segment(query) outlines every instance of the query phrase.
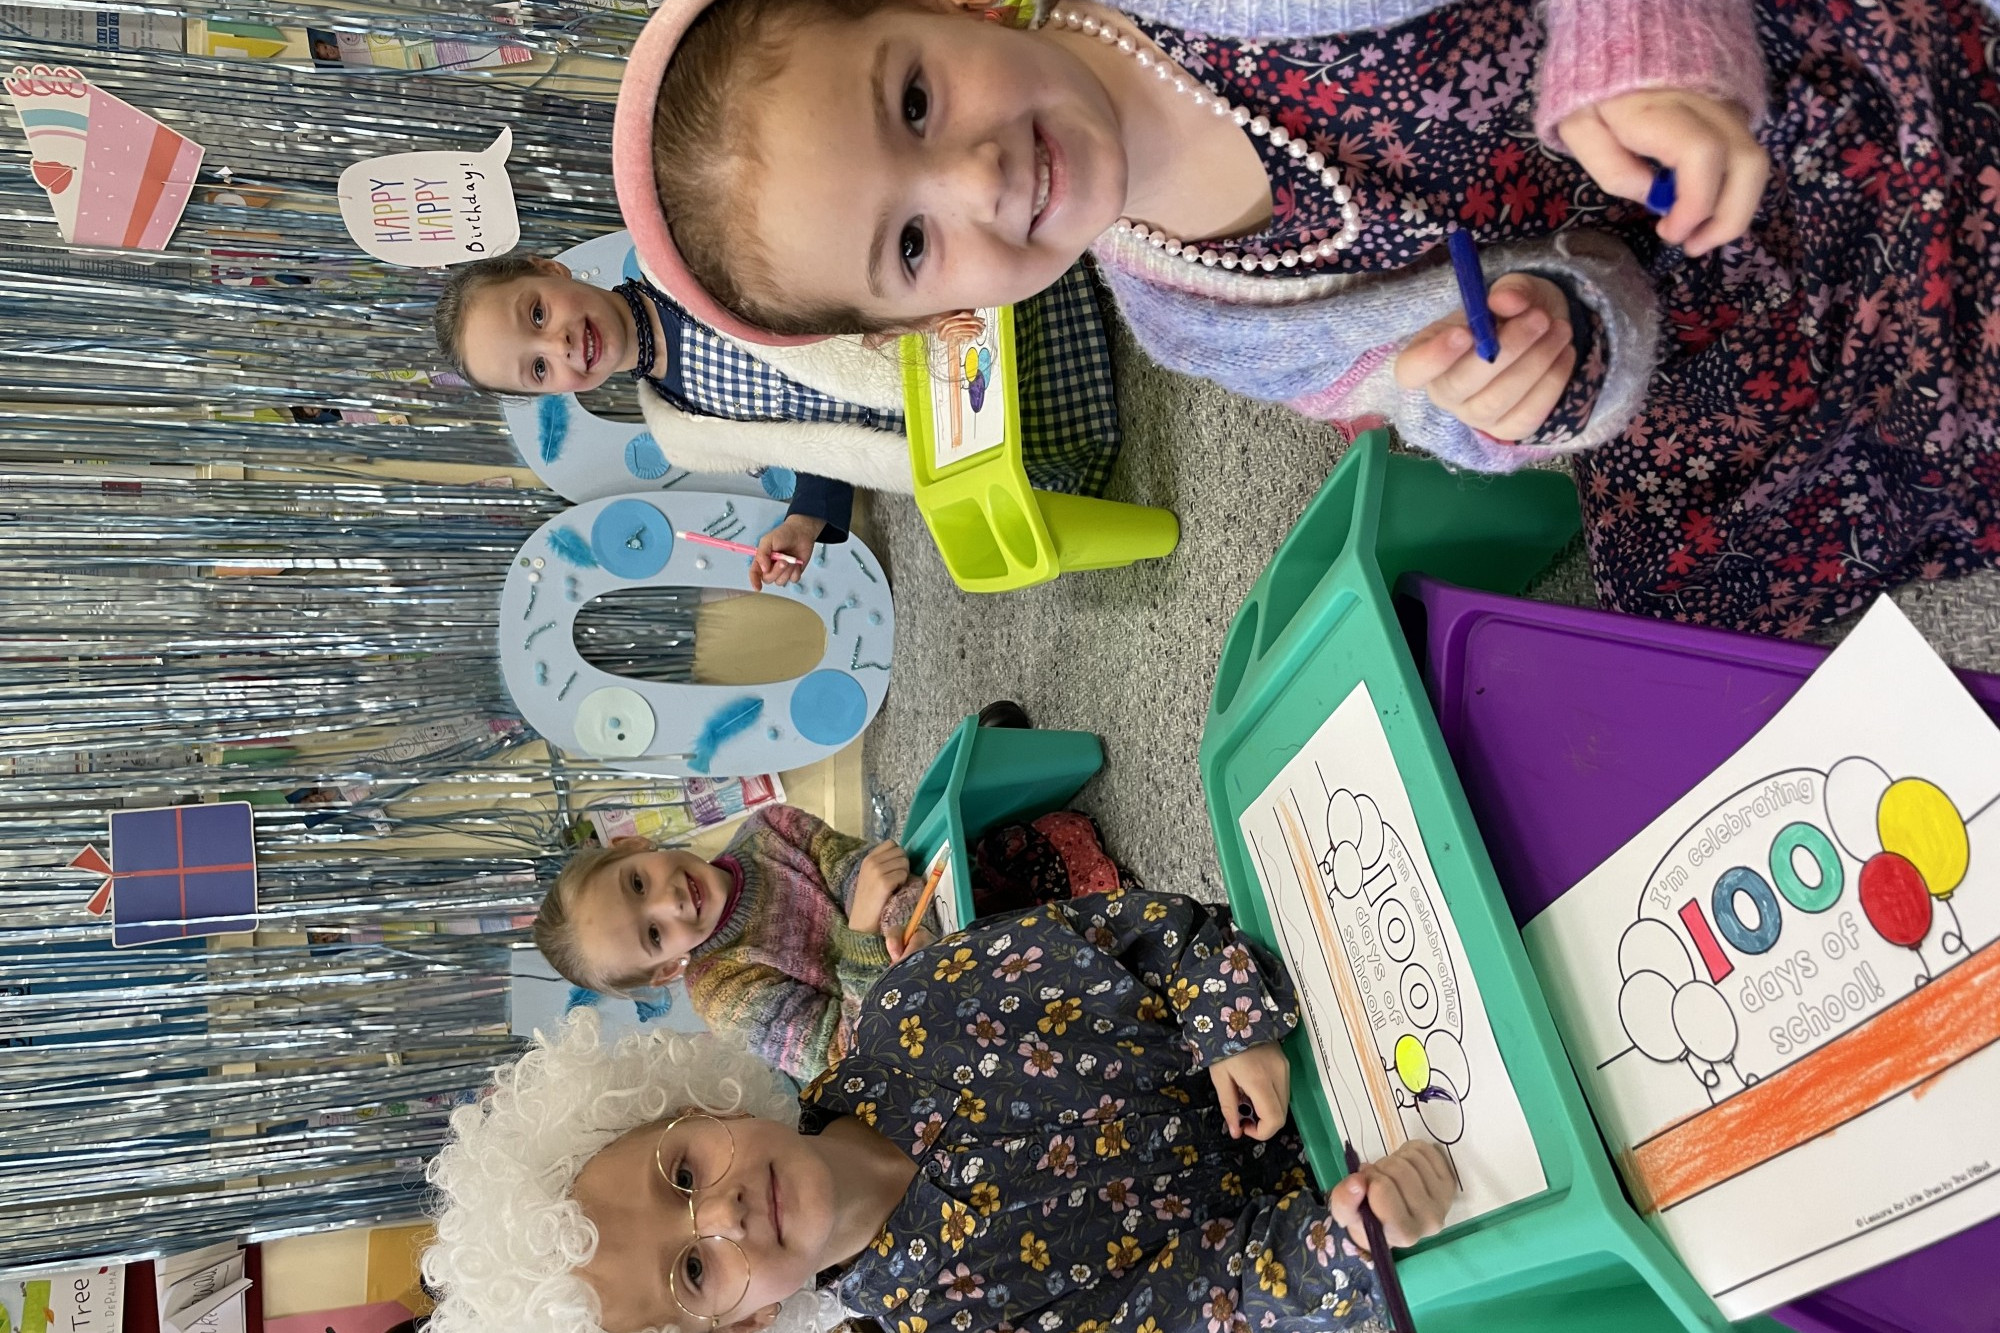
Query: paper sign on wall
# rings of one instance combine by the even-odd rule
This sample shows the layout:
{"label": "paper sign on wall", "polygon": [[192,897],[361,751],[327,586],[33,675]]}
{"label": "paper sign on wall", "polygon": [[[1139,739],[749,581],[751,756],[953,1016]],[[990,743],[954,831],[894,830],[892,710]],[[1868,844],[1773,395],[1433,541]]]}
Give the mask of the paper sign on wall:
{"label": "paper sign on wall", "polygon": [[1359,683],[1238,821],[1266,897],[1281,951],[1297,988],[1322,1090],[1340,1132],[1364,1159],[1380,1158],[1410,1139],[1430,1139],[1449,1155],[1462,1187],[1446,1220],[1452,1225],[1543,1191],[1547,1183],[1522,1109],[1502,1060],[1483,1001],[1368,689]]}
{"label": "paper sign on wall", "polygon": [[76,68],[16,65],[4,84],[28,139],[33,176],[49,196],[62,237],[70,244],[133,249],[164,250],[195,186],[204,149],[151,116],[90,83]]}
{"label": "paper sign on wall", "polygon": [[434,268],[496,256],[511,250],[519,240],[518,213],[505,165],[511,149],[511,131],[503,128],[491,146],[479,151],[426,151],[389,155],[352,164],[341,174],[337,193],[343,220],[351,236],[369,255],[398,266]]}
{"label": "paper sign on wall", "polygon": [[1738,1320],[1939,1239],[2000,1211],[2000,1130],[1991,1111],[2000,1095],[2000,879],[1993,842],[2000,791],[2000,732],[1886,597],[1760,733],[1690,793],[1532,921],[1523,933],[1573,1060],[1630,1187],[1729,1318]]}

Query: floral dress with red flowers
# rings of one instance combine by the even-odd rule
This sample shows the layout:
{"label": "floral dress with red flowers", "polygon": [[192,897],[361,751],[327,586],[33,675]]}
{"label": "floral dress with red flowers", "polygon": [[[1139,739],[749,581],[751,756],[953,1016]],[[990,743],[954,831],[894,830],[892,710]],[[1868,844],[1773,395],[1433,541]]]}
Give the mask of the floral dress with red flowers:
{"label": "floral dress with red flowers", "polygon": [[[1575,161],[1545,149],[1532,128],[1535,65],[1542,37],[1533,0],[1483,0],[1447,6],[1386,30],[1276,43],[1220,39],[1133,20],[1171,56],[1223,97],[1267,116],[1348,172],[1365,230],[1335,264],[1350,270],[1399,268],[1426,254],[1457,224],[1485,243],[1589,227],[1619,236],[1653,275],[1666,326],[1645,409],[1617,439],[1573,457],[1594,574],[1605,604],[1627,611],[1793,636],[1861,607],[1879,590],[1914,578],[1943,578],[2000,563],[2000,83],[1995,76],[2000,20],[1973,0],[1757,0],[1753,7],[1771,82],[1771,113],[1757,135],[1772,157],[1772,181],[1748,234],[1698,260],[1660,244],[1644,211],[1601,193]],[[1327,191],[1283,151],[1257,139],[1273,181],[1273,226],[1241,248],[1283,250],[1340,225]],[[1537,442],[1553,439],[1587,417],[1601,367],[1591,313],[1572,299],[1580,340],[1579,375]]]}

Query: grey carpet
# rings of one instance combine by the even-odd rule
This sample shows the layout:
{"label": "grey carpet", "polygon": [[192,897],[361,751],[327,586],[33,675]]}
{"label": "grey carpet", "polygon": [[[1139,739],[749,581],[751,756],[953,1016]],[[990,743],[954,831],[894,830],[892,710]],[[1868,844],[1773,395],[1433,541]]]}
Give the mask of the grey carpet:
{"label": "grey carpet", "polygon": [[[949,579],[912,500],[874,496],[861,528],[889,568],[895,590],[898,627],[893,686],[866,742],[871,779],[898,817],[906,811],[915,783],[954,725],[992,700],[1015,698],[1041,726],[1095,731],[1104,738],[1108,763],[1076,804],[1099,819],[1113,852],[1152,886],[1219,901],[1222,890],[1195,760],[1222,635],[1243,598],[1340,455],[1339,439],[1330,428],[1153,367],[1120,328],[1113,331],[1126,442],[1109,497],[1168,507],[1181,517],[1182,541],[1172,556],[1118,570],[1070,574],[1037,588],[1000,595],[962,594]],[[2000,670],[2000,575],[1904,589],[1897,599],[1947,660],[1973,669]],[[1529,592],[1546,600],[1590,604],[1594,600],[1579,549],[1560,561]]]}

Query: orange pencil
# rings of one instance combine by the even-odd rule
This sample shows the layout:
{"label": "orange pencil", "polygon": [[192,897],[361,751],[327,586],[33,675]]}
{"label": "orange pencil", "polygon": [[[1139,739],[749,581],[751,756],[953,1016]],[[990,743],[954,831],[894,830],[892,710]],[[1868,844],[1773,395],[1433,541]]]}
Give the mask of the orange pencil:
{"label": "orange pencil", "polygon": [[949,855],[941,857],[928,874],[915,907],[905,929],[902,944],[905,949],[909,947],[935,894],[937,887],[950,864]]}

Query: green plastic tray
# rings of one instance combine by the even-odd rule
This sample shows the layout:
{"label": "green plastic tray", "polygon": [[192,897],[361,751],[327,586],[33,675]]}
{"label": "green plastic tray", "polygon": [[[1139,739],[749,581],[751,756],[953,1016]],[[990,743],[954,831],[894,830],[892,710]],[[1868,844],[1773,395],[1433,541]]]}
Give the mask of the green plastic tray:
{"label": "green plastic tray", "polygon": [[[1574,488],[1562,474],[1526,472],[1498,478],[1456,475],[1429,461],[1388,453],[1385,432],[1362,435],[1342,460],[1251,591],[1227,633],[1200,752],[1200,767],[1228,895],[1244,928],[1275,949],[1268,910],[1239,828],[1238,819],[1358,683],[1366,682],[1480,990],[1549,1184],[1544,1192],[1450,1229],[1398,1261],[1422,1333],[1678,1333],[1682,1330],[1783,1330],[1768,1320],[1730,1325],[1661,1239],[1630,1207],[1582,1097],[1450,762],[1387,591],[1402,574],[1414,571],[1490,591],[1518,591],[1577,532]],[[1323,1186],[1344,1175],[1338,1128],[1309,1066],[1293,1083],[1294,1113]],[[1289,1044],[1294,1063],[1311,1065],[1303,1034]]]}
{"label": "green plastic tray", "polygon": [[979,727],[976,717],[968,717],[958,726],[920,780],[911,804],[903,845],[914,867],[921,871],[948,841],[951,849],[952,882],[957,894],[959,921],[974,920],[967,849],[969,842],[998,827],[1026,820],[1066,807],[1081,787],[1103,767],[1103,747],[1097,735],[1078,731]]}

